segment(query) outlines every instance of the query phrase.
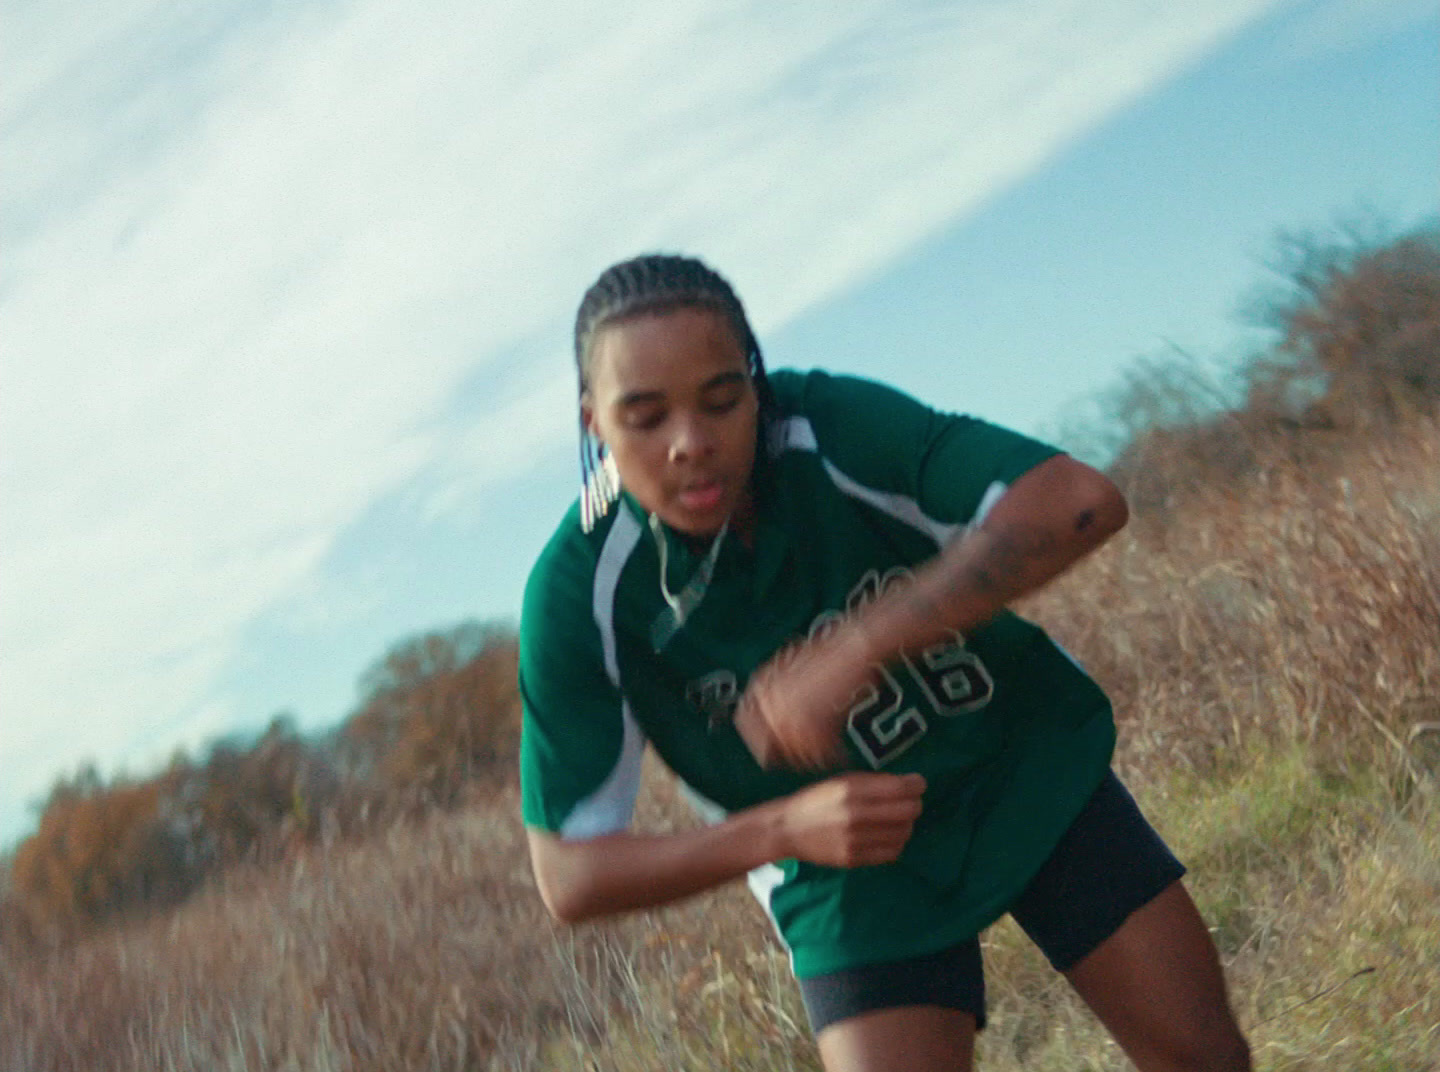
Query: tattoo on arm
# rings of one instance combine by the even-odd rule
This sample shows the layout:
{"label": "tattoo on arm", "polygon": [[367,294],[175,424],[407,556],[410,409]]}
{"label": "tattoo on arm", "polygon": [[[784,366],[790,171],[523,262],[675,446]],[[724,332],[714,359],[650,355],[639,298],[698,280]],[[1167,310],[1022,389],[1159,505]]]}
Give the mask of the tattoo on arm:
{"label": "tattoo on arm", "polygon": [[962,562],[958,563],[953,582],[940,593],[933,592],[930,585],[909,585],[904,590],[904,604],[907,614],[922,621],[944,620],[948,616],[947,603],[966,589],[986,599],[998,596],[1005,597],[1016,591],[1034,561],[1052,554],[1056,544],[1054,536],[1045,530],[1013,525],[1002,528],[981,530]]}
{"label": "tattoo on arm", "polygon": [[[950,623],[962,606],[973,607],[972,601],[1003,603],[1019,596],[1035,583],[1041,583],[1052,575],[1056,556],[1070,537],[1028,522],[983,526],[961,545],[959,558],[930,580],[906,585],[879,602],[892,610],[880,610],[881,620],[894,623],[880,628],[882,635],[893,629],[896,636],[912,634],[915,630]],[[962,622],[960,628],[968,629],[980,624],[979,620]],[[898,613],[904,624],[885,617],[890,613]],[[918,643],[912,638],[900,645]]]}
{"label": "tattoo on arm", "polygon": [[1023,526],[1009,526],[993,531],[981,529],[992,538],[966,563],[961,579],[982,595],[987,597],[1012,592],[1035,559],[1045,557],[1053,552],[1056,542],[1052,534],[1045,530]]}
{"label": "tattoo on arm", "polygon": [[940,601],[933,597],[922,585],[910,584],[903,589],[903,605],[907,615],[925,621],[931,621],[937,618],[944,619],[945,609]]}

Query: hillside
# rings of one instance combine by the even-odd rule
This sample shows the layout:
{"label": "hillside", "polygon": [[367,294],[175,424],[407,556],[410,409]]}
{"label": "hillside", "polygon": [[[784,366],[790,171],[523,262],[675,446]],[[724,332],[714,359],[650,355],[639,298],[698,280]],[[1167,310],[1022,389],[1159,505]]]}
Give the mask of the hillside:
{"label": "hillside", "polygon": [[[1113,696],[1122,739],[1115,762],[1157,826],[1191,867],[1190,887],[1215,934],[1259,1070],[1440,1070],[1440,575],[1440,241],[1426,233],[1376,250],[1312,247],[1291,298],[1271,304],[1280,334],[1229,407],[1170,406],[1171,420],[1142,420],[1113,463],[1137,507],[1133,523],[1098,555],[1022,607],[1078,656]],[[139,899],[66,928],[0,934],[0,1069],[22,1072],[141,1069],[818,1069],[787,962],[746,892],[735,886],[667,911],[567,931],[545,917],[528,870],[511,770],[513,711],[502,689],[508,640],[489,632],[471,648],[403,643],[375,668],[370,702],[350,728],[368,758],[326,768],[344,785],[404,786],[368,805],[296,774],[275,797],[275,828],[157,908]],[[991,1023],[980,1039],[978,1065],[986,1070],[1124,1068],[1115,1048],[1014,926],[1004,921],[985,936]],[[690,822],[663,770],[650,768],[640,818],[650,828]],[[479,692],[507,715],[481,726],[440,715]],[[88,787],[63,800],[116,799],[139,813],[153,806],[140,787]],[[318,743],[288,741],[281,727],[268,746],[302,772]],[[294,804],[300,783],[336,809]],[[83,890],[63,873],[46,890]]]}

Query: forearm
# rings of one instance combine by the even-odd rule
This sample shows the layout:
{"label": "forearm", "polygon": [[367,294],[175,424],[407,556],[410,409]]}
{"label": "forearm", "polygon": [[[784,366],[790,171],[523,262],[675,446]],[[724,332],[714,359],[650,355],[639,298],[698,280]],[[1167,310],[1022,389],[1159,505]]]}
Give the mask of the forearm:
{"label": "forearm", "polygon": [[901,652],[918,650],[944,639],[953,631],[967,632],[982,625],[1012,601],[1043,586],[1107,540],[1127,522],[1124,500],[1109,482],[1089,468],[1062,456],[1043,464],[1017,482],[979,526],[917,571],[911,584],[892,590],[864,610],[855,622],[872,661],[887,661]]}
{"label": "forearm", "polygon": [[666,834],[613,834],[585,840],[568,841],[532,830],[531,835],[532,858],[542,898],[555,917],[573,923],[607,915],[663,905],[720,886],[761,865],[786,856],[780,807],[772,802],[738,812],[719,823],[698,829]]}

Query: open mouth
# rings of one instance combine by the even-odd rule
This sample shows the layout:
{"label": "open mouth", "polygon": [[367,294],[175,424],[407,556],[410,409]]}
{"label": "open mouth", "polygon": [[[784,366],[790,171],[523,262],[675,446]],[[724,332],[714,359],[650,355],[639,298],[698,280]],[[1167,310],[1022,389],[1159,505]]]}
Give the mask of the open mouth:
{"label": "open mouth", "polygon": [[724,485],[718,480],[710,480],[684,486],[679,491],[677,497],[681,506],[690,511],[701,512],[712,510],[720,505],[724,492]]}

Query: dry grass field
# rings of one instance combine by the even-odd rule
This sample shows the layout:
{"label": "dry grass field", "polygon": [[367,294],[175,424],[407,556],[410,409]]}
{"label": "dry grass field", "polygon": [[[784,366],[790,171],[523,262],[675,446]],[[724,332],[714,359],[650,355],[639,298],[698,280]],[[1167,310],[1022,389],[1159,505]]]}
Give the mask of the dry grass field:
{"label": "dry grass field", "polygon": [[[1117,765],[1155,822],[1192,868],[1190,885],[1214,931],[1260,1070],[1440,1070],[1440,425],[1425,419],[1331,458],[1266,457],[1256,480],[1224,491],[1195,490],[1161,519],[1140,519],[1097,557],[1026,607],[1092,669],[1114,696],[1122,733]],[[484,803],[392,827],[366,842],[305,845],[277,866],[234,869],[172,914],[107,930],[45,956],[0,952],[0,1068],[7,1072],[570,1069],[609,1070],[819,1068],[785,959],[747,893],[734,887],[667,911],[567,930],[547,920],[528,873],[513,786]],[[1002,921],[985,936],[992,1020],[979,1042],[981,1069],[1123,1069],[1124,1060],[1013,925]],[[648,780],[640,818],[651,827],[687,821],[661,771]]]}

